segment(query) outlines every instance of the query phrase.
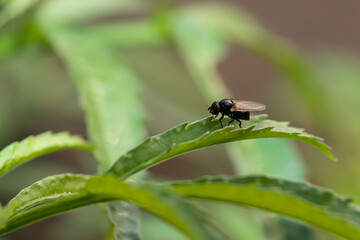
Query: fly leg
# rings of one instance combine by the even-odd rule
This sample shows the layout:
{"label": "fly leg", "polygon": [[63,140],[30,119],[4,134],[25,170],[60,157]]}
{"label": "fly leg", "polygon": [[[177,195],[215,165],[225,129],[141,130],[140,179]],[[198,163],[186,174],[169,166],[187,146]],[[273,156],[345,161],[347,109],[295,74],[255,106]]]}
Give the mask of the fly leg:
{"label": "fly leg", "polygon": [[223,128],[222,122],[221,121],[224,117],[223,113],[219,120],[220,123],[222,128]]}
{"label": "fly leg", "polygon": [[234,118],[230,121],[229,121],[228,125],[230,125],[230,123],[232,123],[235,119]]}
{"label": "fly leg", "polygon": [[[234,119],[237,120],[239,123],[239,127],[242,128],[241,125],[241,121],[238,119]],[[233,120],[232,119],[232,121],[233,121]]]}

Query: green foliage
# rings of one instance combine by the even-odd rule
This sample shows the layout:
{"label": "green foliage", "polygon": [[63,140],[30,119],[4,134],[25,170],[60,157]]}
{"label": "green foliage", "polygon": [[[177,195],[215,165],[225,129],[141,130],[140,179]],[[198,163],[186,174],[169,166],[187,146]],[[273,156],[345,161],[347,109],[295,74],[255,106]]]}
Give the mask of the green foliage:
{"label": "green foliage", "polygon": [[218,176],[200,178],[192,181],[180,181],[168,184],[171,185],[171,190],[192,198],[203,199],[207,199],[219,201],[223,201],[251,206],[278,213],[290,216],[313,224],[349,239],[356,239],[360,238],[360,212],[357,206],[351,204],[351,198],[338,195],[328,190],[315,187],[307,183],[293,182],[281,179],[277,179],[264,176],[254,176],[239,178],[234,178]]}
{"label": "green foliage", "polygon": [[[233,161],[234,167],[237,172],[245,174],[263,174],[263,173],[284,178],[291,180],[302,180],[306,179],[306,169],[302,161],[298,151],[294,145],[295,143],[282,138],[278,138],[276,139],[258,139],[231,143],[228,149],[228,151]],[[241,159],[246,159],[245,161]]]}
{"label": "green foliage", "polygon": [[[13,199],[9,203],[2,211],[0,217],[1,228],[0,235],[14,230],[45,218],[79,207],[100,202],[115,200],[120,199],[132,201],[148,211],[167,221],[192,239],[214,239],[213,235],[209,235],[209,232],[204,224],[205,220],[190,206],[179,196],[155,187],[147,183],[133,183],[121,182],[110,176],[91,176],[66,174],[62,175],[52,176],[42,180],[24,189]],[[41,203],[44,203],[36,207],[32,207]]]}
{"label": "green foliage", "polygon": [[[95,146],[94,152],[99,164],[99,172],[102,173],[111,166],[118,156],[136,145],[144,137],[143,115],[141,110],[142,106],[139,95],[139,88],[137,80],[132,72],[123,62],[118,60],[110,51],[94,38],[85,37],[80,34],[72,32],[62,31],[56,28],[56,24],[47,21],[43,26],[44,30],[50,38],[51,43],[67,65],[74,79],[81,97],[81,103],[86,115],[89,135]],[[121,202],[108,203],[108,209],[111,221],[115,225],[114,230],[121,240],[126,235],[134,236],[137,229],[137,222],[129,218],[136,214],[136,209],[127,203]],[[127,226],[125,230],[118,230],[123,228],[124,222],[131,222]],[[129,219],[126,221],[122,218]]]}
{"label": "green foliage", "polygon": [[[156,136],[150,137],[137,147],[123,155],[107,173],[113,173],[124,179],[139,171],[152,166],[171,157],[200,148],[217,144],[230,142],[247,139],[264,138],[291,138],[303,141],[311,144],[317,147],[330,158],[334,159],[327,145],[323,143],[321,139],[306,133],[301,129],[291,127],[285,122],[277,122],[270,120],[265,120],[266,115],[259,115],[248,121],[244,121],[242,129],[232,126],[221,128],[219,121],[211,117],[200,120],[190,124],[186,123],[177,126],[170,130]],[[228,120],[223,124],[226,125]]]}
{"label": "green foliage", "polygon": [[137,1],[123,0],[80,0],[76,1],[68,0],[54,0],[50,1],[45,1],[39,10],[39,15],[36,17],[40,17],[42,22],[50,21],[51,23],[55,23],[63,25],[68,24],[74,24],[86,22],[95,19],[110,15],[116,13],[126,12],[130,10],[138,8],[139,3],[138,5]]}
{"label": "green foliage", "polygon": [[4,148],[0,153],[0,176],[4,175],[11,170],[24,163],[37,157],[50,153],[66,149],[70,149],[75,148],[79,149],[90,150],[90,147],[88,143],[84,141],[81,137],[69,135],[67,132],[59,133],[54,134],[50,132],[46,132],[36,136],[31,136],[25,139],[20,142],[15,142]]}
{"label": "green foliage", "polygon": [[[70,72],[73,76],[80,94],[81,105],[86,113],[86,117],[89,135],[95,146],[95,155],[99,163],[99,172],[103,172],[110,167],[119,155],[133,147],[143,137],[144,133],[142,126],[142,120],[143,116],[141,103],[138,94],[138,84],[135,78],[129,69],[122,65],[109,51],[96,41],[71,32],[66,32],[59,30],[54,30],[54,26],[49,24],[43,27],[48,33],[55,48],[62,57],[67,65]],[[127,104],[130,100],[131,105]],[[127,113],[125,117],[123,113]]]}
{"label": "green foliage", "polygon": [[50,216],[79,207],[99,202],[121,199],[130,200],[173,225],[192,239],[213,239],[205,225],[206,221],[196,213],[195,209],[184,202],[183,198],[174,193],[192,198],[222,201],[255,207],[269,211],[286,215],[305,221],[349,239],[358,239],[360,235],[359,225],[360,211],[352,204],[350,198],[340,196],[328,190],[312,186],[307,183],[294,182],[262,176],[238,177],[233,178],[220,176],[205,177],[195,180],[171,182],[159,185],[139,182],[134,183],[120,181],[111,176],[93,176],[66,174],[46,178],[24,189],[2,209],[0,217],[1,227],[0,234],[3,234]]}
{"label": "green foliage", "polygon": [[0,29],[14,20],[22,16],[28,11],[41,1],[39,0],[14,0],[12,1],[8,1],[5,3],[0,16]]}
{"label": "green foliage", "polygon": [[159,47],[169,45],[169,43],[164,35],[161,31],[160,27],[153,22],[155,21],[141,20],[136,20],[138,21],[127,22],[119,24],[120,23],[112,24],[105,24],[97,25],[87,29],[81,31],[85,34],[91,38],[95,38],[102,43],[110,46],[123,47],[142,47],[146,46],[150,47],[159,46]]}

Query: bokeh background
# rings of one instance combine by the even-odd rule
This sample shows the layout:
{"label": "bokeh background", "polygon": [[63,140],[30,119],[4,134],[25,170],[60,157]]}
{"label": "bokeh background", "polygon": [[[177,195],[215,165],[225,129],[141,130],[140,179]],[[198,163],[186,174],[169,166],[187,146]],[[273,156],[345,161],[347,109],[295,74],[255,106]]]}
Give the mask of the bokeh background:
{"label": "bokeh background", "polygon": [[[357,26],[360,14],[360,2],[355,0],[298,2],[281,0],[271,1],[139,1],[135,4],[125,1],[120,9],[106,10],[99,8],[98,13],[88,20],[80,20],[79,29],[91,29],[102,24],[120,24],[139,20],[154,19],[160,24],[162,16],[185,6],[190,9],[201,9],[208,4],[218,4],[236,9],[259,24],[272,38],[278,41],[278,45],[265,44],[272,39],[264,40],[264,47],[252,48],[251,44],[228,44],[215,68],[227,89],[231,89],[230,97],[261,102],[267,105],[266,113],[270,119],[290,122],[292,126],[303,128],[308,132],[321,137],[331,146],[338,162],[329,160],[313,147],[293,141],[287,142],[292,154],[303,163],[302,171],[308,181],[323,187],[330,188],[341,194],[353,196],[355,201],[359,204],[360,190],[360,123],[360,32]],[[54,132],[67,131],[87,137],[83,112],[78,103],[77,92],[63,64],[47,44],[37,40],[35,28],[30,28],[23,43],[16,43],[23,46],[15,51],[8,51],[9,45],[0,45],[0,148],[29,136],[50,130]],[[166,43],[143,44],[139,43],[125,45],[120,38],[120,45],[113,48],[140,78],[142,87],[141,92],[144,108],[138,110],[145,112],[147,135],[155,135],[186,121],[192,121],[208,116],[207,109],[211,102],[219,99],[206,99],[200,83],[193,80],[194,75],[178,45],[171,39]],[[2,239],[104,239],[109,226],[105,213],[97,205],[77,210],[33,225],[9,235]],[[3,205],[24,187],[49,175],[67,172],[96,174],[96,163],[91,155],[77,151],[66,151],[29,162],[0,179],[0,200]],[[199,176],[217,174],[236,174],[226,147],[216,146],[183,155],[152,168],[149,174],[155,180],[191,179]],[[151,216],[145,215],[144,231],[150,239],[153,231],[159,223]],[[276,63],[270,56],[278,56],[285,53],[289,48],[302,61],[298,62],[285,55],[282,61],[293,61],[288,64]],[[316,239],[338,239],[331,235],[315,229]],[[267,230],[268,239],[285,239]],[[259,154],[255,157],[265,159],[263,165],[272,166],[272,161]],[[262,166],[253,166],[252,172],[261,172]],[[287,153],[273,149],[274,155]],[[298,170],[287,168],[290,175]],[[113,109],[124,115],[121,109]],[[307,71],[301,70],[304,63]],[[37,5],[28,15],[36,11]],[[31,17],[21,21],[31,21]],[[77,1],[79,5],[87,2]],[[102,34],[94,30],[93,34]],[[35,35],[33,42],[30,36]],[[245,23],[239,23],[240,28]]]}

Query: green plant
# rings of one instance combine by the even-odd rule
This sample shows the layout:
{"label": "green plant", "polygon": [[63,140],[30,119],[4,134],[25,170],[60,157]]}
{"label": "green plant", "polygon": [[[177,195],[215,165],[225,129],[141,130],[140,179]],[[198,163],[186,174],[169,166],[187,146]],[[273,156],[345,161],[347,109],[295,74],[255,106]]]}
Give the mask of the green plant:
{"label": "green plant", "polygon": [[[231,125],[221,129],[219,122],[209,117],[190,123],[183,123],[161,134],[150,137],[140,143],[145,135],[143,104],[139,96],[140,82],[123,57],[114,54],[112,45],[128,48],[150,46],[172,46],[177,49],[196,84],[204,97],[211,102],[230,95],[215,70],[229,43],[237,43],[263,56],[293,81],[314,115],[322,119],[327,108],[326,104],[318,100],[316,77],[294,48],[282,42],[259,26],[250,16],[223,6],[178,7],[156,10],[152,18],[113,24],[100,24],[96,27],[80,26],[84,22],[110,13],[115,10],[123,10],[134,6],[128,1],[97,1],[72,3],[63,0],[44,2],[30,1],[4,1],[0,24],[4,30],[0,43],[0,58],[14,56],[35,42],[40,49],[50,48],[51,52],[61,59],[75,83],[86,119],[89,141],[67,133],[44,133],[9,145],[0,152],[0,176],[5,174],[19,165],[45,154],[71,148],[87,150],[95,156],[98,166],[98,175],[65,174],[50,176],[25,188],[0,210],[0,236],[49,217],[90,204],[103,203],[114,228],[114,239],[140,239],[137,209],[133,204],[137,205],[169,223],[191,239],[216,239],[235,238],[230,233],[213,227],[196,200],[211,200],[254,207],[298,219],[348,239],[360,239],[360,212],[351,199],[312,185],[304,181],[300,182],[265,175],[237,176],[212,176],[186,181],[162,182],[151,181],[140,173],[157,164],[178,155],[201,148],[218,144],[232,142],[237,145],[229,145],[229,152],[241,151],[247,164],[252,163],[245,158],[252,158],[242,140],[269,138],[277,138],[282,140],[267,142],[252,142],[254,151],[271,153],[270,145],[283,154],[290,149],[285,139],[299,140],[315,146],[329,158],[334,159],[327,145],[320,139],[286,123],[266,119],[266,115],[253,116],[250,121],[244,121],[241,129]],[[298,160],[290,152],[287,164],[295,164],[294,175],[299,179],[305,180]],[[234,166],[239,174],[244,169],[236,158],[237,152],[234,156]]]}

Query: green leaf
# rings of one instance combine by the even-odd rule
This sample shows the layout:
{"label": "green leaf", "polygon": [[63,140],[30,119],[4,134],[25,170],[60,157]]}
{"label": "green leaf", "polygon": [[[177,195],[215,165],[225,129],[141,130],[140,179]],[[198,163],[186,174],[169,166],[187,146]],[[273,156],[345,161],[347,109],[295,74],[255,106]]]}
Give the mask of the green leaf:
{"label": "green leaf", "polygon": [[[94,142],[95,154],[99,164],[99,172],[102,173],[112,165],[119,156],[133,147],[140,142],[144,135],[144,129],[142,107],[139,95],[139,85],[137,80],[129,68],[120,61],[105,47],[93,37],[78,33],[78,34],[51,29],[45,27],[55,48],[67,64],[73,76],[80,94],[82,106],[86,114],[87,125],[90,138]],[[120,207],[115,207],[115,202],[108,209],[112,220],[116,220],[120,221],[112,223],[118,226],[113,229],[120,234],[127,234],[122,231],[117,231],[121,226],[118,224],[127,222],[121,218],[134,215],[135,208],[119,203]],[[136,226],[126,228],[125,231],[131,231],[132,235]],[[122,213],[110,211],[122,209]],[[131,223],[137,223],[130,219]]]}
{"label": "green leaf", "polygon": [[3,8],[0,13],[0,29],[10,22],[19,17],[23,15],[33,7],[40,2],[42,1],[40,0],[11,0],[13,1],[8,1],[4,4]]}
{"label": "green leaf", "polygon": [[74,24],[88,21],[103,17],[107,17],[113,14],[118,14],[122,12],[128,12],[135,9],[139,7],[139,1],[129,0],[75,0],[77,1],[69,0],[53,0],[44,2],[44,6],[41,10],[41,17],[44,17],[43,21],[48,21],[55,22],[61,24]]}
{"label": "green leaf", "polygon": [[139,85],[137,80],[133,73],[106,48],[99,42],[83,34],[78,34],[68,31],[62,31],[54,26],[50,29],[50,25],[44,28],[57,52],[62,57],[74,78],[77,88],[80,93],[80,98],[82,106],[86,114],[86,118],[89,136],[94,143],[95,155],[99,164],[99,172],[101,173],[110,167],[119,156],[133,147],[144,137],[142,105],[139,96]]}
{"label": "green leaf", "polygon": [[[124,179],[133,174],[139,171],[157,164],[160,162],[180,154],[204,147],[213,145],[247,139],[262,138],[291,138],[309,143],[313,145],[323,152],[327,156],[332,159],[334,158],[330,151],[328,146],[322,142],[322,139],[306,133],[301,129],[288,126],[288,122],[278,122],[270,120],[265,120],[266,115],[258,115],[250,119],[250,121],[243,121],[243,128],[239,128],[232,126],[221,128],[219,121],[210,117],[191,123],[185,123],[175,127],[161,134],[150,137],[137,147],[128,152],[121,157],[108,172],[115,174],[120,178]],[[227,117],[223,124],[226,126],[229,121]]]}
{"label": "green leaf", "polygon": [[165,240],[169,239],[174,240],[187,240],[189,239],[174,228],[165,222],[145,212],[143,215],[143,221],[141,225],[143,235],[143,239],[150,240]]}
{"label": "green leaf", "polygon": [[10,32],[12,33],[5,33],[7,34],[2,33],[0,37],[0,60],[4,60],[10,56],[14,55],[16,53],[21,49],[23,40],[18,33],[14,33]]}
{"label": "green leaf", "polygon": [[[332,109],[337,109],[338,113],[323,123],[326,127],[326,129],[332,128],[330,134],[334,134],[333,138],[348,145],[346,141],[340,140],[339,136],[343,135],[354,134],[353,140],[357,140],[360,132],[360,127],[357,123],[360,118],[360,111],[355,111],[360,108],[360,103],[357,89],[360,89],[360,83],[358,77],[360,74],[360,70],[358,67],[360,63],[359,58],[350,54],[330,51],[321,51],[312,56],[313,58],[312,65],[314,69],[321,77],[321,82],[322,88],[326,96],[323,101],[327,101],[332,107]],[[347,116],[346,124],[339,128],[333,128],[343,122],[345,116]],[[348,151],[353,158],[353,153],[351,153],[347,150],[344,151]],[[349,132],[344,134],[344,130]],[[358,144],[354,143],[354,147]]]}
{"label": "green leaf", "polygon": [[170,25],[169,28],[174,39],[180,55],[183,59],[195,83],[207,101],[212,102],[215,100],[221,99],[225,96],[231,97],[231,95],[222,82],[220,75],[217,70],[217,65],[224,56],[227,50],[227,46],[224,37],[210,29],[204,24],[200,24],[192,18],[184,14],[177,13],[172,15],[168,20]]}
{"label": "green leaf", "polygon": [[108,217],[113,224],[112,232],[113,232],[114,239],[123,240],[121,239],[128,240],[141,240],[139,225],[140,227],[141,217],[140,209],[135,205],[131,203],[124,201],[113,201],[107,203],[106,206]]}
{"label": "green leaf", "polygon": [[237,173],[248,174],[264,174],[281,177],[290,180],[305,180],[305,167],[297,150],[294,145],[289,140],[276,138],[278,139],[259,139],[246,141],[236,142],[229,144],[228,151],[233,161],[234,169]]}
{"label": "green leaf", "polygon": [[154,21],[146,20],[137,20],[135,21],[131,21],[118,23],[104,24],[99,25],[90,27],[84,30],[85,34],[90,37],[95,38],[105,44],[111,45],[117,47],[157,47],[161,46],[161,47],[169,45],[170,43],[165,37],[161,31],[159,27]]}
{"label": "green leaf", "polygon": [[78,193],[79,191],[85,187],[86,181],[89,177],[88,176],[68,174],[62,174],[64,175],[52,176],[48,177],[35,183],[19,192],[19,194],[9,202],[7,206],[3,208],[3,210],[0,215],[1,219],[0,224],[1,229],[6,225],[6,221],[11,218],[17,215],[34,206],[47,201],[74,195]]}
{"label": "green leaf", "polygon": [[65,149],[77,148],[78,149],[90,150],[90,146],[82,138],[78,136],[70,135],[66,132],[58,133],[54,134],[50,132],[46,132],[35,136],[31,136],[25,139],[20,142],[15,142],[9,145],[3,149],[0,153],[0,176],[1,176],[18,166],[28,161],[40,156]]}
{"label": "green leaf", "polygon": [[146,184],[122,182],[111,176],[91,176],[66,174],[46,178],[24,189],[14,198],[9,203],[0,213],[0,235],[7,233],[45,218],[79,207],[100,202],[115,200],[119,199],[132,201],[141,207],[163,219],[174,226],[179,230],[192,239],[215,239],[204,226],[205,220],[177,194],[169,193],[150,184]]}
{"label": "green leaf", "polygon": [[295,182],[263,176],[235,177],[228,177],[217,176],[213,177],[205,177],[192,181],[179,181],[168,184],[170,189],[175,192],[190,197],[200,199],[206,199],[229,202],[250,206],[285,215],[310,223],[328,231],[346,238],[355,240],[360,238],[360,211],[358,206],[351,204],[351,198],[338,195],[328,190],[313,186],[307,183]]}

